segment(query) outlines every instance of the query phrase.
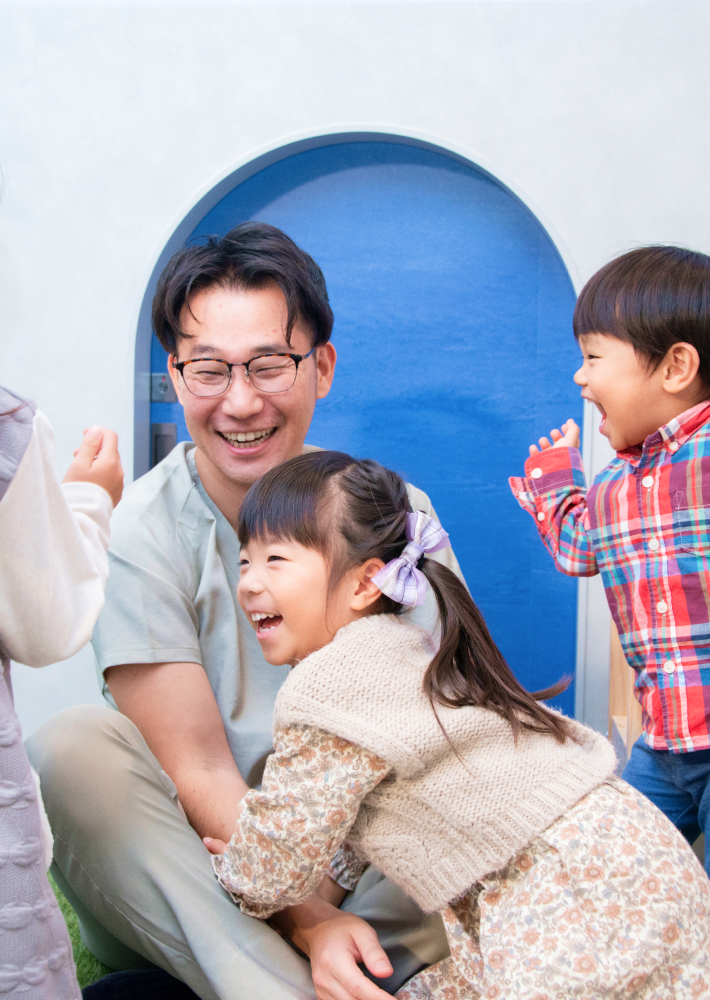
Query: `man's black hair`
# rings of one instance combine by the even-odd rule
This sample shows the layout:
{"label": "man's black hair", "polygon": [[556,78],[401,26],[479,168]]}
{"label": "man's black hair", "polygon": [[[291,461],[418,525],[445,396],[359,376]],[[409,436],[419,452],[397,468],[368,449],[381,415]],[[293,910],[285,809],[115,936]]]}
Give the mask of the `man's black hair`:
{"label": "man's black hair", "polygon": [[631,251],[613,260],[598,271],[583,288],[576,305],[573,322],[575,338],[592,333],[606,334],[631,344],[650,371],[656,370],[674,343],[687,342],[696,348],[700,357],[699,377],[705,389],[710,389],[710,257],[702,253],[674,246],[648,246]]}
{"label": "man's black hair", "polygon": [[180,337],[184,335],[179,323],[183,307],[190,308],[190,297],[199,291],[212,287],[243,289],[260,289],[271,283],[278,285],[286,300],[287,310],[286,339],[289,344],[294,324],[299,321],[313,333],[313,346],[325,343],[329,340],[333,324],[333,315],[329,302],[323,273],[313,259],[280,230],[266,223],[246,222],[234,228],[223,237],[211,236],[201,243],[184,247],[171,258],[159,279],[152,307],[153,328],[163,348],[175,356]]}

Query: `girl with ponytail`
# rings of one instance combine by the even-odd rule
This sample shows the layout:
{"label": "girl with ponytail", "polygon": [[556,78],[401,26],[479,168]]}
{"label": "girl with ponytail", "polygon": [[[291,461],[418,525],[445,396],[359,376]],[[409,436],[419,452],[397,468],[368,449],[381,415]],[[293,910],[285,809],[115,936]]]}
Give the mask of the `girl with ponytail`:
{"label": "girl with ponytail", "polygon": [[[615,754],[605,738],[542,704],[562,686],[531,694],[522,688],[494,643],[482,617],[460,579],[430,556],[448,545],[448,535],[432,517],[411,508],[403,480],[374,461],[359,461],[339,452],[317,452],[298,457],[268,472],[248,492],[240,512],[241,574],[238,596],[268,663],[294,666],[279,694],[274,713],[274,752],[268,760],[261,790],[250,790],[237,806],[236,829],[228,845],[206,837],[217,877],[245,913],[262,919],[305,900],[327,876],[343,890],[352,889],[368,863],[399,884],[425,911],[442,913],[452,956],[418,974],[396,994],[402,1000],[489,998],[524,1000],[599,996],[640,1000],[710,997],[710,882],[682,835],[646,798],[614,776]],[[436,640],[408,620],[407,609],[424,602],[428,583],[437,599],[440,633]],[[388,995],[363,977],[347,995],[327,983],[315,983],[318,1000],[374,1000]],[[386,978],[392,969],[377,947],[360,956],[373,975]]]}

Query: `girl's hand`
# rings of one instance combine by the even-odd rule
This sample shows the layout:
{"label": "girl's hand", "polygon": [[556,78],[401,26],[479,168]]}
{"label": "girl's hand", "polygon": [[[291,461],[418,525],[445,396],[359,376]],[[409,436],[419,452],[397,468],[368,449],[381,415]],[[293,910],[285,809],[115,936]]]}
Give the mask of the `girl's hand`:
{"label": "girl's hand", "polygon": [[579,448],[580,440],[580,431],[578,426],[571,418],[562,425],[562,430],[554,429],[551,431],[552,445],[547,437],[541,437],[538,442],[539,447],[533,444],[529,446],[529,454],[532,456],[552,447],[568,447]]}
{"label": "girl's hand", "polygon": [[381,978],[391,976],[393,970],[373,928],[358,916],[337,910],[337,916],[318,924],[303,935],[311,962],[313,979],[317,1000],[387,1000],[390,996],[365,977],[357,966],[362,962],[372,974]]}
{"label": "girl's hand", "polygon": [[211,854],[216,855],[220,855],[224,854],[228,846],[225,842],[216,838],[204,837],[203,842]]}
{"label": "girl's hand", "polygon": [[118,440],[117,435],[113,431],[96,426],[92,426],[84,431],[83,443],[74,451],[74,458],[62,482],[90,482],[103,488],[110,496],[115,507],[121,498],[123,487],[123,471],[117,446]]}

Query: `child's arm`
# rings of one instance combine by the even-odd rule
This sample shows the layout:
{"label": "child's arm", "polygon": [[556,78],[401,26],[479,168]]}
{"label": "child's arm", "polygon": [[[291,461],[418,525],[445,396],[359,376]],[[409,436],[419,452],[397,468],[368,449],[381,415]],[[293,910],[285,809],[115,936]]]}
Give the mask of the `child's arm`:
{"label": "child's arm", "polygon": [[114,501],[120,497],[122,474],[114,435],[109,431],[87,433],[70,468],[69,481],[61,487],[56,473],[53,431],[45,416],[39,412],[34,415],[32,434],[13,478],[0,502],[0,643],[11,658],[32,666],[43,666],[71,656],[88,641],[104,600],[103,590],[108,571],[106,552],[109,540],[109,520]]}
{"label": "child's arm", "polygon": [[[213,860],[215,871],[222,885],[240,905],[243,912],[263,919],[286,907],[301,903],[317,889],[354,821],[361,801],[387,774],[387,766],[372,753],[320,730],[294,728],[277,733],[274,752],[267,761],[261,791],[251,789],[240,802],[236,830],[223,854]],[[206,845],[214,852],[214,841]]]}
{"label": "child's arm", "polygon": [[560,430],[555,429],[551,433],[553,444],[545,437],[539,439],[539,446],[530,445],[530,455],[525,464],[525,477],[511,477],[509,482],[514,495],[521,506],[533,516],[543,542],[552,555],[559,570],[566,574],[576,576],[592,576],[600,572],[588,538],[588,516],[585,479],[579,451],[579,429],[574,421],[568,420]]}

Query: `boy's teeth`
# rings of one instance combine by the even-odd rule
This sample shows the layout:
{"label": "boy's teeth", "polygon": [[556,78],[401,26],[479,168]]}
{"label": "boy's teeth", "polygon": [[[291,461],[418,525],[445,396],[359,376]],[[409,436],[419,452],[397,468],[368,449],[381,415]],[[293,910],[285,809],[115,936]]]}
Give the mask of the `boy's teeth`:
{"label": "boy's teeth", "polygon": [[251,615],[252,621],[258,621],[267,618],[276,617],[270,614],[258,612],[252,612]]}

